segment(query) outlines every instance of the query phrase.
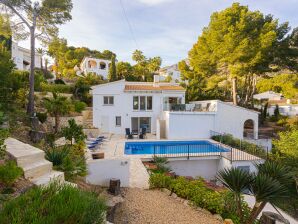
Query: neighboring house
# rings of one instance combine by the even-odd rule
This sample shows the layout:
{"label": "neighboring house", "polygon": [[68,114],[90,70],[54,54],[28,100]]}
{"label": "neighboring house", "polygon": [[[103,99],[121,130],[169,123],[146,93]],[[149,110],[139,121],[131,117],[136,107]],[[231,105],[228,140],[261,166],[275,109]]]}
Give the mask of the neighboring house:
{"label": "neighboring house", "polygon": [[279,112],[281,115],[288,116],[298,116],[298,104],[283,104],[278,103],[274,104],[270,104],[270,105],[267,110],[269,115],[271,116],[274,115],[274,112],[276,108],[276,106],[277,104],[279,108]]}
{"label": "neighboring house", "polygon": [[274,91],[267,91],[253,96],[254,99],[259,101],[261,104],[256,104],[255,105],[256,108],[261,109],[262,105],[261,105],[264,102],[268,102],[268,104],[269,104],[267,109],[268,113],[270,116],[274,115],[274,111],[277,104],[279,107],[279,111],[281,115],[288,116],[297,116],[298,114],[298,105],[296,104],[291,104],[291,100],[283,97],[282,94],[273,92]]}
{"label": "neighboring house", "polygon": [[109,60],[95,58],[89,57],[85,57],[82,61],[80,65],[79,71],[77,71],[77,75],[79,75],[82,73],[85,75],[89,74],[87,73],[92,73],[98,75],[103,76],[104,79],[107,79],[110,65],[111,61]]}
{"label": "neighboring house", "polygon": [[181,73],[178,68],[178,66],[177,64],[173,64],[175,65],[168,66],[160,69],[159,72],[158,72],[162,81],[166,80],[169,77],[171,77],[171,82],[180,82],[181,80]]}
{"label": "neighboring house", "polygon": [[185,104],[185,89],[174,83],[167,83],[159,82],[159,77],[155,75],[153,83],[143,82],[127,82],[124,80],[99,85],[92,87],[93,101],[93,125],[105,132],[120,134],[125,134],[125,128],[129,128],[133,131],[138,131],[141,127],[146,127],[148,132],[156,134],[157,138],[180,139],[211,138],[211,131],[231,134],[238,138],[243,138],[244,134],[244,128],[250,130],[251,137],[257,138],[258,134],[258,112],[250,110],[227,103],[215,100],[211,101],[199,101],[189,104]]}
{"label": "neighboring house", "polygon": [[[30,70],[31,56],[31,51],[28,49],[18,46],[19,45],[15,42],[12,42],[11,52],[12,56],[12,60],[13,60],[18,70]],[[41,68],[41,61],[42,55],[36,52],[35,53],[35,68]]]}
{"label": "neighboring house", "polygon": [[253,95],[253,99],[261,101],[275,101],[282,100],[283,98],[282,94],[271,91],[266,91],[268,92],[265,92]]}

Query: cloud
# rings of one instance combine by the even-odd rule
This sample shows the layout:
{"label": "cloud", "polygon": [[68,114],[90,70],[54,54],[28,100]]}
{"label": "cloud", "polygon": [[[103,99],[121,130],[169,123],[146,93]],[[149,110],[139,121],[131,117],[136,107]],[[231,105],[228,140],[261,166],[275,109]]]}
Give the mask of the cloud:
{"label": "cloud", "polygon": [[169,2],[174,1],[172,0],[136,0],[138,1],[145,4],[150,5],[156,5]]}

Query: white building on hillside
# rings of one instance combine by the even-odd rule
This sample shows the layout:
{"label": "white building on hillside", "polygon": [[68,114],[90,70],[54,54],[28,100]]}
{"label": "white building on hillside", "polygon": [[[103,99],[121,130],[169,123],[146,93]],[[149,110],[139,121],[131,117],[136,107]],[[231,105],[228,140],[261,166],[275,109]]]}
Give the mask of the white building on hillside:
{"label": "white building on hillside", "polygon": [[111,61],[109,60],[95,58],[89,57],[85,57],[81,63],[80,66],[80,70],[79,72],[84,74],[85,75],[89,74],[87,73],[92,73],[98,75],[103,76],[104,79],[107,79],[110,65]]}
{"label": "white building on hillside", "polygon": [[180,82],[181,80],[181,73],[178,68],[178,65],[176,64],[173,65],[164,67],[159,70],[159,74],[161,78],[161,80],[165,80],[169,77],[171,78],[171,82]]}
{"label": "white building on hillside", "polygon": [[[16,65],[16,68],[19,70],[28,70],[30,69],[31,57],[31,51],[28,49],[18,46],[19,45],[15,42],[12,42],[11,52],[12,56],[12,59]],[[41,61],[42,55],[36,52],[35,55],[35,67],[37,68],[41,68]]]}
{"label": "white building on hillside", "polygon": [[126,82],[125,80],[113,82],[92,87],[93,101],[93,125],[105,132],[109,132],[119,134],[125,134],[125,128],[129,128],[134,131],[138,131],[142,127],[146,127],[148,132],[155,133],[156,131],[156,120],[159,119],[162,114],[163,109],[163,105],[171,103],[183,104],[185,101],[185,89],[176,84],[162,83]]}
{"label": "white building on hillside", "polygon": [[257,138],[258,134],[258,112],[253,111],[227,103],[219,101],[202,101],[185,104],[185,89],[174,83],[161,83],[155,76],[155,82],[151,83],[137,82],[127,82],[124,80],[99,85],[92,87],[93,101],[93,125],[105,132],[125,135],[125,127],[138,132],[140,128],[145,127],[149,133],[157,134],[157,138],[180,139],[210,138],[212,131],[231,134],[237,138],[250,137]]}
{"label": "white building on hillside", "polygon": [[259,100],[260,101],[264,100],[269,101],[275,101],[282,100],[283,98],[282,94],[271,91],[266,91],[268,92],[265,92],[253,95],[253,99]]}

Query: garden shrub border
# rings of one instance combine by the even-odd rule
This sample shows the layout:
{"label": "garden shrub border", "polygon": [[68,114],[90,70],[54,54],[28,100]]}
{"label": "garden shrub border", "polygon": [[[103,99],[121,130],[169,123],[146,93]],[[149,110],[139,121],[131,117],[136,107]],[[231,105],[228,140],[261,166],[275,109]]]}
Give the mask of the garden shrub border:
{"label": "garden shrub border", "polygon": [[[160,173],[151,173],[149,180],[149,184],[151,189],[160,189],[165,188],[176,194],[179,197],[189,200],[193,206],[202,208],[207,210],[213,214],[217,214],[221,215],[225,219],[232,219],[235,224],[240,224],[240,221],[236,211],[237,211],[236,204],[235,206],[233,193],[227,190],[220,191],[216,191],[211,189],[206,186],[202,179],[189,180],[184,177],[180,177],[176,178]],[[242,201],[244,210],[243,213],[249,216],[250,210],[246,202]]]}

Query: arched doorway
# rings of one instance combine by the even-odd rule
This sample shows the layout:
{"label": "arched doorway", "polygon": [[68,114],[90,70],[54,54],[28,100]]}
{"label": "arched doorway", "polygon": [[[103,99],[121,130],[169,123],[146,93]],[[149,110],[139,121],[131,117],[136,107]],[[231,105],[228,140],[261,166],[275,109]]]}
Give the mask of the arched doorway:
{"label": "arched doorway", "polygon": [[98,63],[100,64],[100,69],[104,70],[105,68],[106,70],[106,63],[102,62]]}
{"label": "arched doorway", "polygon": [[249,119],[244,122],[243,133],[243,137],[245,138],[249,138],[254,139],[254,127],[255,125],[253,120],[251,119]]}

